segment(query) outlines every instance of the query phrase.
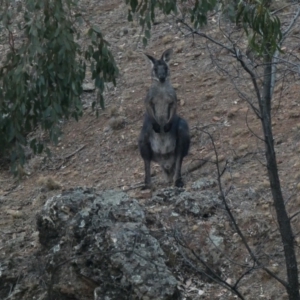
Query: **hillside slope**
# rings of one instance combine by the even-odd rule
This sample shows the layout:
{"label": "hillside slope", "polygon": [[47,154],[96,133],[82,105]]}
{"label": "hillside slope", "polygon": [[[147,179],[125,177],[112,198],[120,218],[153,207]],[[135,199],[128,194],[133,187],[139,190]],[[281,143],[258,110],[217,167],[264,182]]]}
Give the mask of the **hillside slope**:
{"label": "hillside slope", "polygon": [[[192,230],[193,247],[200,252],[202,237],[213,228],[226,240],[223,252],[224,262],[219,271],[229,275],[228,281],[233,282],[240,274],[236,273],[236,278],[231,277],[235,272],[234,267],[226,262],[226,258],[240,264],[246,264],[249,258],[232,228],[222,207],[216,211],[214,218],[187,215],[179,221],[172,217],[173,204],[147,203],[150,193],[139,190],[144,178],[143,162],[139,155],[137,140],[142,124],[144,109],[143,99],[151,82],[149,64],[143,53],[148,53],[158,57],[166,48],[174,48],[174,53],[170,65],[172,82],[179,98],[178,113],[188,121],[192,138],[190,153],[184,160],[184,170],[190,170],[204,159],[205,163],[192,172],[185,171],[186,191],[192,191],[194,183],[203,180],[217,180],[213,143],[203,130],[207,130],[212,136],[218,153],[221,168],[227,167],[222,178],[225,190],[229,191],[228,198],[238,222],[253,249],[278,276],[284,276],[284,267],[281,263],[282,255],[266,170],[264,166],[264,144],[256,137],[262,135],[259,121],[246,104],[240,100],[228,79],[220,73],[212,62],[204,40],[199,38],[185,37],[171,20],[162,16],[159,23],[153,27],[151,40],[146,49],[142,48],[139,36],[140,29],[134,21],[131,25],[127,21],[127,10],[122,0],[102,1],[85,1],[83,8],[87,16],[100,27],[111,47],[120,71],[116,88],[109,84],[105,96],[106,108],[97,119],[91,109],[91,104],[96,95],[94,90],[84,93],[83,100],[85,108],[84,115],[78,122],[71,120],[62,122],[63,135],[58,145],[49,146],[53,154],[51,159],[44,162],[43,157],[36,156],[31,158],[25,168],[27,174],[19,181],[12,177],[5,165],[0,166],[0,261],[9,259],[18,265],[12,265],[12,274],[21,281],[31,272],[28,265],[40,250],[36,228],[36,213],[40,211],[46,200],[61,191],[77,187],[92,187],[98,190],[117,189],[128,191],[129,195],[139,200],[149,214],[158,215],[153,227],[159,227],[157,219],[172,228],[178,223],[187,236]],[[297,212],[300,207],[299,189],[300,171],[300,133],[299,78],[288,82],[283,94],[280,89],[276,90],[276,101],[273,116],[273,124],[280,175],[289,213]],[[176,274],[188,299],[236,299],[229,292],[186,268]],[[284,289],[278,283],[259,271],[243,280],[241,289],[247,299],[285,299]],[[152,165],[157,189],[166,188],[159,166]],[[295,233],[300,230],[297,216],[293,222]],[[219,34],[216,28],[203,28],[208,32]],[[299,55],[299,45],[291,45],[292,50],[296,49],[295,55]],[[226,58],[227,53],[220,51],[220,57]],[[27,299],[15,295],[13,299]],[[213,192],[218,195],[217,189],[214,185]],[[299,248],[296,256],[300,257]],[[8,298],[9,294],[0,295]],[[297,235],[297,245],[300,240]]]}

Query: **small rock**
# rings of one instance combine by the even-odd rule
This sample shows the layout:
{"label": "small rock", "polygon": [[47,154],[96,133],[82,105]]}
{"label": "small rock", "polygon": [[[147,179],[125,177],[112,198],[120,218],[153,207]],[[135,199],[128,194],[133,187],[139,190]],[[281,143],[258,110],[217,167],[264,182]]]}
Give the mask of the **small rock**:
{"label": "small rock", "polygon": [[5,212],[15,218],[21,218],[23,215],[23,213],[21,212],[22,211],[9,209]]}
{"label": "small rock", "polygon": [[223,155],[219,155],[218,158],[218,162],[221,162],[225,160],[225,156]]}
{"label": "small rock", "polygon": [[105,126],[103,130],[106,134],[107,133],[112,129],[108,126],[107,126],[106,127]]}
{"label": "small rock", "polygon": [[183,40],[181,41],[179,41],[176,43],[175,50],[176,53],[182,52],[185,45],[185,41]]}
{"label": "small rock", "polygon": [[192,230],[194,231],[198,231],[199,229],[199,225],[193,225]]}
{"label": "small rock", "polygon": [[42,190],[47,191],[56,190],[61,188],[61,184],[57,181],[51,176],[47,176],[45,177],[41,177],[37,180],[37,184],[41,186],[42,188]]}
{"label": "small rock", "polygon": [[[262,187],[265,188],[269,188],[270,186],[270,182],[268,180],[264,180],[261,184]],[[300,186],[299,187],[300,189]]]}
{"label": "small rock", "polygon": [[95,90],[95,86],[94,83],[83,83],[82,86],[83,91],[86,92],[93,92]]}
{"label": "small rock", "polygon": [[125,42],[124,44],[118,45],[119,50],[124,51],[124,50],[126,46]]}
{"label": "small rock", "polygon": [[250,188],[246,190],[245,196],[252,200],[254,200],[257,196],[257,194],[255,190],[251,187]]}
{"label": "small rock", "polygon": [[237,112],[238,112],[238,108],[234,108],[228,111],[230,112],[227,113],[227,117],[230,118],[231,118],[235,117]]}
{"label": "small rock", "polygon": [[109,127],[114,130],[119,130],[125,127],[125,121],[123,117],[119,116],[120,117],[112,117],[108,122]]}
{"label": "small rock", "polygon": [[217,122],[221,120],[221,118],[216,116],[215,116],[211,119],[216,122]]}
{"label": "small rock", "polygon": [[162,38],[162,42],[165,44],[167,44],[171,42],[173,38],[171,35],[167,35]]}
{"label": "small rock", "polygon": [[239,179],[240,177],[240,173],[236,172],[237,173],[233,173],[232,178],[235,179]]}
{"label": "small rock", "polygon": [[175,84],[172,84],[173,88],[176,90],[181,87],[181,85],[177,83],[173,83]]}
{"label": "small rock", "polygon": [[141,190],[136,196],[136,198],[144,199],[148,199],[152,197],[152,193],[151,189],[144,189],[146,190]]}
{"label": "small rock", "polygon": [[105,88],[109,91],[115,90],[114,89],[115,87],[113,83],[112,82],[108,82],[106,83],[105,84]]}
{"label": "small rock", "polygon": [[300,116],[300,112],[294,111],[292,112],[290,112],[289,117],[290,118],[299,118]]}
{"label": "small rock", "polygon": [[217,186],[217,181],[214,179],[202,179],[197,181],[192,184],[192,189],[197,190],[201,190],[210,189]]}
{"label": "small rock", "polygon": [[128,50],[127,52],[126,50],[125,56],[126,56],[128,60],[132,60],[137,58],[138,57],[136,52],[132,51],[133,50]]}
{"label": "small rock", "polygon": [[268,203],[264,203],[261,207],[263,208],[261,209],[268,210],[269,210],[270,206]]}
{"label": "small rock", "polygon": [[232,137],[235,137],[239,135],[243,135],[249,132],[247,129],[238,128],[236,129],[232,132]]}
{"label": "small rock", "polygon": [[270,268],[270,269],[274,274],[278,274],[279,272],[279,267],[277,263],[276,263],[272,264],[272,266]]}
{"label": "small rock", "polygon": [[117,106],[113,105],[107,108],[107,113],[109,117],[115,117],[119,116],[119,110]]}
{"label": "small rock", "polygon": [[300,245],[300,237],[296,237],[295,240],[298,246]]}
{"label": "small rock", "polygon": [[207,93],[205,96],[205,100],[209,100],[215,97],[214,96],[212,93]]}
{"label": "small rock", "polygon": [[239,151],[237,152],[242,152],[247,149],[248,149],[249,145],[247,144],[243,144],[239,146],[237,150]]}

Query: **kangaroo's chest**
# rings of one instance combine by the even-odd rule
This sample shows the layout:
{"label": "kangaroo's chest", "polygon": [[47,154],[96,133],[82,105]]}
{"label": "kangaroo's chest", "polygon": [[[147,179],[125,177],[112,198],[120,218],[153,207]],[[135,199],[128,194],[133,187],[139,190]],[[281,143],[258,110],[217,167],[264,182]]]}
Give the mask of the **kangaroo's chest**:
{"label": "kangaroo's chest", "polygon": [[176,143],[176,139],[170,132],[166,133],[156,133],[153,131],[150,137],[150,142],[152,150],[155,154],[162,154],[162,155],[174,152],[175,151]]}

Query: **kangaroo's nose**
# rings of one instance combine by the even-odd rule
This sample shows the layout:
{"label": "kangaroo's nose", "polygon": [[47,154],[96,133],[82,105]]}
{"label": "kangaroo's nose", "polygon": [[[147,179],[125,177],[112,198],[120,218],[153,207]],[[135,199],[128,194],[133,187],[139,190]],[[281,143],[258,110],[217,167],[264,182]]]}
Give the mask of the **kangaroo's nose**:
{"label": "kangaroo's nose", "polygon": [[171,165],[169,164],[165,164],[164,167],[166,170],[170,170],[171,169]]}
{"label": "kangaroo's nose", "polygon": [[162,84],[163,83],[165,82],[165,77],[160,77],[159,80]]}

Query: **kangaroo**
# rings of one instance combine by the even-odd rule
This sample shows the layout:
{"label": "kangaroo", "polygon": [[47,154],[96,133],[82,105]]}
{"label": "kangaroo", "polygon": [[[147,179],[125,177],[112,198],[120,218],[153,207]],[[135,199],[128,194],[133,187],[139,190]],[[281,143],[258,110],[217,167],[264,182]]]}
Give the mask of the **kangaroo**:
{"label": "kangaroo", "polygon": [[176,93],[170,82],[170,72],[168,64],[172,54],[172,49],[165,50],[159,60],[151,56],[146,54],[152,65],[152,84],[145,98],[145,106],[146,110],[143,124],[138,141],[140,153],[144,161],[145,171],[145,188],[151,188],[151,161],[157,162],[161,167],[169,183],[173,183],[176,187],[182,187],[184,184],[181,177],[181,167],[183,159],[188,153],[190,143],[190,139],[188,123],[176,114],[177,104],[177,100]]}

